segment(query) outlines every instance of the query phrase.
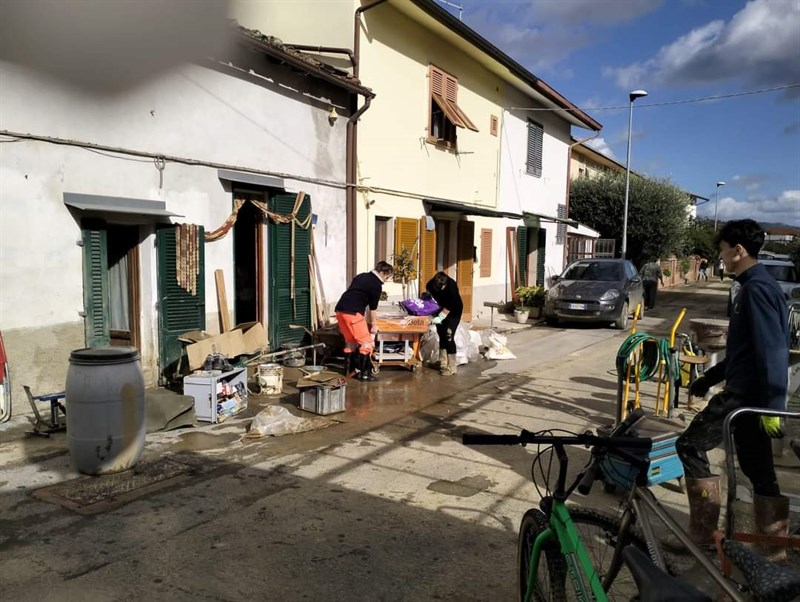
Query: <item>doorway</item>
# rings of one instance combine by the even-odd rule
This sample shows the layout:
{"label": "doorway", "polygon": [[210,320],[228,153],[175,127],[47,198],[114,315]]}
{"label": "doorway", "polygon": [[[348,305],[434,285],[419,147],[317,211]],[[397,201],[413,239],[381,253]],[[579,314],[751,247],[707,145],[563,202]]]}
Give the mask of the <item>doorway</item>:
{"label": "doorway", "polygon": [[[252,202],[245,202],[239,210],[234,227],[234,281],[234,318],[236,325],[251,322],[263,322],[263,222],[263,214]],[[236,199],[263,201],[263,195],[244,195],[238,194]]]}
{"label": "doorway", "polygon": [[139,307],[140,300],[139,289],[139,226],[109,225],[107,242],[108,248],[108,303],[110,346],[129,346],[140,348],[139,325],[140,312]]}

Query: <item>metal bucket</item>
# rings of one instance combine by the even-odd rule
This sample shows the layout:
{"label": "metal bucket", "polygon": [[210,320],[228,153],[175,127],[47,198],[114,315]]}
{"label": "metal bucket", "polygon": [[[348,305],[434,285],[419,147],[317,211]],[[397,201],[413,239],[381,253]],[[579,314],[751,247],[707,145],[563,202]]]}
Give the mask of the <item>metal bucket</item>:
{"label": "metal bucket", "polygon": [[267,364],[259,364],[258,369],[258,375],[257,379],[263,393],[269,395],[278,395],[282,393],[283,383],[283,368],[280,364],[271,363]]}

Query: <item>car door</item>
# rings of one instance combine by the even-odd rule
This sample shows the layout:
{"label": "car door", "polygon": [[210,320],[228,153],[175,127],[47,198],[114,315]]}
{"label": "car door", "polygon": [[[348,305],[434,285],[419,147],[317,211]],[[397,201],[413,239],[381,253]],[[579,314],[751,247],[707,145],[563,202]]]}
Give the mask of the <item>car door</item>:
{"label": "car door", "polygon": [[643,282],[636,269],[630,261],[626,261],[625,271],[628,281],[629,290],[628,291],[628,297],[630,301],[630,307],[632,312],[634,312],[637,305],[640,304],[643,306]]}

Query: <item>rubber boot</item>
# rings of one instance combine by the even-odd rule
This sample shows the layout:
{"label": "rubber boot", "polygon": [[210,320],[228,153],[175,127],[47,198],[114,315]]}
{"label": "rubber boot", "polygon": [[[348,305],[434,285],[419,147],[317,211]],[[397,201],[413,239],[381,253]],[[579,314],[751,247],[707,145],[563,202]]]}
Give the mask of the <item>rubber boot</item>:
{"label": "rubber boot", "polygon": [[[760,535],[787,537],[789,525],[789,498],[783,495],[770,497],[754,494],[753,499],[755,530],[755,534]],[[775,562],[786,561],[786,555],[785,546],[762,543],[755,543],[755,551],[769,560]]]}
{"label": "rubber boot", "polygon": [[[692,542],[703,547],[714,545],[713,536],[714,531],[717,530],[721,505],[720,486],[721,476],[716,476],[696,479],[686,477],[685,482],[689,506],[689,526],[687,532]],[[688,551],[682,543],[674,534],[670,533],[662,542],[663,547],[675,553],[687,553]]]}
{"label": "rubber boot", "polygon": [[359,368],[358,380],[366,382],[372,382],[377,380],[377,379],[372,372],[372,365],[369,354],[358,354]]}
{"label": "rubber boot", "polygon": [[345,376],[354,376],[357,369],[357,357],[357,353],[349,352],[351,353],[345,353],[345,357],[344,368]]}
{"label": "rubber boot", "polygon": [[457,358],[456,354],[448,354],[448,364],[451,375],[457,375]]}
{"label": "rubber boot", "polygon": [[441,350],[440,353],[443,358],[441,362],[440,369],[440,374],[443,376],[448,376],[452,375],[452,368],[450,364],[450,358],[453,357],[448,355],[446,350]]}
{"label": "rubber boot", "polygon": [[437,368],[441,370],[442,368],[448,364],[447,355],[448,357],[447,351],[444,349],[440,349],[439,352],[439,359]]}

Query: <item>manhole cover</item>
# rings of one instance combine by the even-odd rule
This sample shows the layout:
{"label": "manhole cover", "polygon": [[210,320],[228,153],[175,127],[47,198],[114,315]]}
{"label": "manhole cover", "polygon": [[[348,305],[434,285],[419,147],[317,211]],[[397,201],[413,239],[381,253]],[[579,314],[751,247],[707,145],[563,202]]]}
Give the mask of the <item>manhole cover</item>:
{"label": "manhole cover", "polygon": [[111,510],[140,497],[184,480],[189,477],[192,467],[172,459],[160,459],[155,461],[142,463],[128,471],[106,476],[90,476],[82,477],[34,491],[33,496],[44,501],[57,504],[81,514],[93,514]]}

